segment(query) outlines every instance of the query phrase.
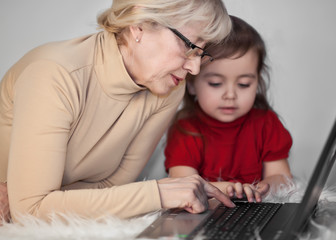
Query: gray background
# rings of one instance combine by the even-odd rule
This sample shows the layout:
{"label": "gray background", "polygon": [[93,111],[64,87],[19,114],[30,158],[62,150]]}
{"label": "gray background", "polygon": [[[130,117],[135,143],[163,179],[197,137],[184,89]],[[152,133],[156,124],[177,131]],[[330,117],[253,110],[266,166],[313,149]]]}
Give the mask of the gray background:
{"label": "gray background", "polygon": [[[332,0],[223,0],[229,13],[242,18],[248,22],[260,32],[267,44],[269,56],[268,62],[271,67],[271,87],[269,93],[272,104],[293,137],[294,143],[289,160],[293,174],[301,178],[307,179],[310,175],[336,115],[336,109],[334,105],[336,98],[335,58],[336,52],[336,32],[335,28],[336,18],[336,1]],[[46,0],[0,0],[0,79],[4,75],[8,68],[30,49],[46,42],[73,38],[79,36],[96,32],[96,17],[99,12],[111,5],[111,0],[60,0],[56,1]],[[159,178],[166,175],[163,168],[163,149],[164,139],[162,139],[147,167],[140,178],[145,179]],[[330,183],[336,181],[336,177],[332,172]]]}

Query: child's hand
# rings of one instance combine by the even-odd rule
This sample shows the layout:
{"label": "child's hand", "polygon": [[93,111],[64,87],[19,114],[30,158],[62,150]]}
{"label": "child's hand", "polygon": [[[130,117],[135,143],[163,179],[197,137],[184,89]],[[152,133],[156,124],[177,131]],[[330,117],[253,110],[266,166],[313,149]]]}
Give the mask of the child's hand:
{"label": "child's hand", "polygon": [[262,181],[261,181],[256,185],[256,189],[261,195],[261,196],[266,194],[269,190],[270,188],[270,184],[266,182]]}
{"label": "child's hand", "polygon": [[226,192],[232,199],[232,197],[236,197],[240,199],[244,198],[246,195],[247,200],[250,202],[261,202],[262,200],[261,196],[265,194],[269,189],[269,184],[261,182],[256,185],[249,184],[247,183],[243,184],[239,182],[235,183],[229,183],[226,188]]}

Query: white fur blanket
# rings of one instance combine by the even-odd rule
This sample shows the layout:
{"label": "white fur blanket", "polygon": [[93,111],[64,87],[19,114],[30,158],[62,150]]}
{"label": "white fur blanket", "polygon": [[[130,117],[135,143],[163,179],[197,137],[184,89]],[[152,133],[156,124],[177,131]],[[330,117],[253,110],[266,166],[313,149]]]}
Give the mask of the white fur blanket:
{"label": "white fur blanket", "polygon": [[[21,224],[15,224],[9,223],[0,227],[0,239],[51,239],[68,239],[66,240],[88,239],[92,240],[99,239],[121,240],[128,239],[135,239],[136,236],[159,216],[158,212],[148,214],[144,216],[127,220],[122,220],[111,216],[98,221],[80,218],[73,216],[63,216],[67,222],[62,221],[59,217],[53,216],[51,223],[47,223],[32,217],[23,218]],[[336,239],[336,188],[332,189],[323,189],[318,206],[319,206],[317,213],[320,219],[319,223],[315,222],[310,223],[318,229],[318,236],[313,238],[308,236],[302,236],[302,239],[319,239],[323,240]],[[288,188],[281,188],[276,191],[272,191],[269,195],[265,197],[264,201],[275,202],[300,202],[302,198],[306,185],[303,181],[296,181]]]}

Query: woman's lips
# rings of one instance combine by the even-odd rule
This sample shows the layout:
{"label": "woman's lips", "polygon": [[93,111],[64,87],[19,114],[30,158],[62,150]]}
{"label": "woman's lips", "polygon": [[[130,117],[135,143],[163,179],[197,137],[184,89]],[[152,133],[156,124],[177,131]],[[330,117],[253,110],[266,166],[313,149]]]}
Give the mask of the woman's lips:
{"label": "woman's lips", "polygon": [[178,77],[174,75],[172,75],[172,79],[173,79],[175,85],[177,86],[181,80],[182,82],[183,80],[183,79]]}

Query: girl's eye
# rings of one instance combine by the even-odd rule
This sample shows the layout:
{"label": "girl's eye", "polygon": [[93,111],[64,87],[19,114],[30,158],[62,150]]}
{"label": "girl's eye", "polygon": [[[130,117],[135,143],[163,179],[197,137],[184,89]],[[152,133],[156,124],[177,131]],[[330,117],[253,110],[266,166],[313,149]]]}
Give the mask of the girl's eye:
{"label": "girl's eye", "polygon": [[221,86],[221,83],[209,82],[208,81],[208,85],[212,87],[217,87]]}
{"label": "girl's eye", "polygon": [[251,85],[249,84],[247,84],[239,83],[238,86],[242,88],[247,88]]}

